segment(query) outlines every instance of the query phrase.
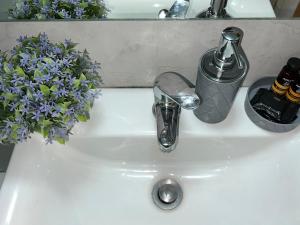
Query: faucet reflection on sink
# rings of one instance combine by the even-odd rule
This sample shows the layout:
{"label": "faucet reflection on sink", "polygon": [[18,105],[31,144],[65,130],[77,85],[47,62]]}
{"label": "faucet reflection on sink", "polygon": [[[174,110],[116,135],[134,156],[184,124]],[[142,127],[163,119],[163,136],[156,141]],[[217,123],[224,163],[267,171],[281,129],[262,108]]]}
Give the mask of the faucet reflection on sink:
{"label": "faucet reflection on sink", "polygon": [[190,5],[189,0],[176,0],[172,6],[171,6],[170,10],[164,9],[160,10],[158,16],[159,19],[170,18],[185,19],[186,15]]}
{"label": "faucet reflection on sink", "polygon": [[167,72],[158,76],[155,81],[153,90],[154,94],[155,102],[153,106],[153,112],[156,116],[157,128],[157,136],[160,148],[163,152],[169,152],[173,151],[176,147],[177,140],[178,134],[179,120],[181,109],[182,108],[189,110],[193,110],[197,108],[200,104],[200,100],[194,92],[192,83],[180,74],[173,72]]}

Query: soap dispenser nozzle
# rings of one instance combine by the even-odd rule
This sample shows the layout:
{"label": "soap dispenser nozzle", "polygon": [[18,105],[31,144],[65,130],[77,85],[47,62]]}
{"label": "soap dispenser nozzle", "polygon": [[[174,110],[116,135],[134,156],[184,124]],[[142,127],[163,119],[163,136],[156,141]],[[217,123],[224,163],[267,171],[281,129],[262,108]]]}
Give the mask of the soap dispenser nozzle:
{"label": "soap dispenser nozzle", "polygon": [[241,57],[242,54],[243,56],[243,51],[241,46],[241,42],[243,37],[243,32],[241,29],[234,27],[229,27],[225,29],[224,29],[222,33],[220,41],[219,46],[216,51],[215,54],[214,60],[216,65],[221,69],[231,67],[236,63],[237,63],[239,69],[243,69],[243,65]]}

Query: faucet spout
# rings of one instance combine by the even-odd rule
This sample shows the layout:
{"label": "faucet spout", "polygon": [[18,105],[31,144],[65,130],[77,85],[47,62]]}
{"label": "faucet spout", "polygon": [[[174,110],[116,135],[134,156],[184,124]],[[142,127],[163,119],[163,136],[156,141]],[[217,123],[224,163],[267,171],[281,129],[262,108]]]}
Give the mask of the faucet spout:
{"label": "faucet spout", "polygon": [[193,86],[191,82],[181,75],[177,73],[173,72],[168,72],[162,74],[156,78],[153,89],[154,93],[155,102],[153,107],[153,111],[156,117],[157,125],[157,138],[160,145],[160,149],[164,152],[169,152],[173,151],[176,147],[179,128],[179,120],[180,116],[181,108],[192,110],[196,109],[199,105],[200,101],[198,97],[194,92],[192,88]]}
{"label": "faucet spout", "polygon": [[175,0],[174,4],[171,6],[170,10],[164,9],[160,10],[158,16],[159,19],[171,18],[176,19],[185,19],[187,12],[189,8],[190,2],[189,0]]}

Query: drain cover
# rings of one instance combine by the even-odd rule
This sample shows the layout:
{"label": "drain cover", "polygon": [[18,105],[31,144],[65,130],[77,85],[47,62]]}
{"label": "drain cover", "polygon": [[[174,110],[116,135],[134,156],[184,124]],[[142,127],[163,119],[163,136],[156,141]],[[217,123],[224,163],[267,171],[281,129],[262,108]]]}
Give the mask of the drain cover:
{"label": "drain cover", "polygon": [[161,209],[166,210],[170,210],[174,209],[179,206],[181,202],[183,197],[183,193],[181,188],[179,184],[175,181],[171,179],[165,179],[160,181],[155,184],[152,193],[152,197],[155,204],[157,206]]}

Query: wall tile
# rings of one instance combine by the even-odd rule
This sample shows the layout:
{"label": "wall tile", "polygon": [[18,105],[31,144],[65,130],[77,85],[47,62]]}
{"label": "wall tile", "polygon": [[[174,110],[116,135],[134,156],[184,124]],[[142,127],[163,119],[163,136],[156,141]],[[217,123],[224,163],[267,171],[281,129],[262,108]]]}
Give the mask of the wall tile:
{"label": "wall tile", "polygon": [[198,63],[201,55],[211,48],[217,46],[221,31],[228,26],[237,26],[243,29],[245,33],[244,39],[242,44],[250,62],[250,71],[244,83],[246,87],[260,77],[277,74],[289,57],[294,56],[300,57],[300,24],[298,20],[187,20],[183,21],[108,21],[62,22],[0,22],[0,49],[7,50],[15,45],[15,39],[22,34],[32,35],[41,32],[46,32],[52,41],[62,41],[66,38],[70,38],[79,44],[79,49],[87,49],[91,54],[92,58],[102,63],[105,87],[151,87],[154,79],[159,73],[172,70],[183,74],[195,82]]}

